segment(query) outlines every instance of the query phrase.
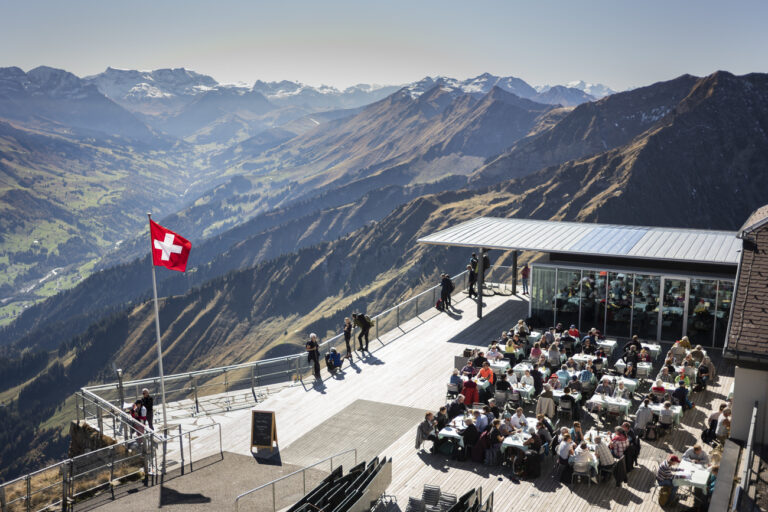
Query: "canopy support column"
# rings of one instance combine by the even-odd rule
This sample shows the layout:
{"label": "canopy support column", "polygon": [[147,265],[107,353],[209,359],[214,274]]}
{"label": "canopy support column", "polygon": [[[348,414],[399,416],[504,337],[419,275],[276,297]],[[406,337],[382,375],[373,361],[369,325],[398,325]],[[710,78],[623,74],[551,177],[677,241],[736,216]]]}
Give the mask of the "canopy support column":
{"label": "canopy support column", "polygon": [[483,261],[484,248],[480,247],[479,250],[479,256],[477,266],[477,315],[478,319],[482,319],[483,310],[483,298],[484,276],[485,270],[483,266],[484,262]]}
{"label": "canopy support column", "polygon": [[512,269],[513,273],[512,282],[513,291],[513,295],[517,295],[517,287],[518,265],[518,251],[514,249],[513,254]]}

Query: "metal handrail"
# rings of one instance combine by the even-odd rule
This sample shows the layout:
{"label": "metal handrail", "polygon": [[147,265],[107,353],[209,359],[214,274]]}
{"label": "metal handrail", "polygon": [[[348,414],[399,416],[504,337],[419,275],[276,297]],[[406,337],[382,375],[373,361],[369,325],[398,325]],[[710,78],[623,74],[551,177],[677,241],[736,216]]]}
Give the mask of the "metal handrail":
{"label": "metal handrail", "polygon": [[734,490],[734,495],[731,510],[734,512],[740,510],[742,498],[748,494],[752,470],[752,463],[754,444],[755,431],[759,406],[758,401],[755,401],[751,417],[750,425],[746,442],[744,449],[744,462],[739,483]]}
{"label": "metal handrail", "polygon": [[[305,471],[330,460],[331,462],[331,471],[333,471],[333,464],[332,459],[349,453],[354,451],[354,465],[357,465],[357,448],[352,448],[323,459],[303,468],[278,478],[272,481],[245,492],[237,496],[235,500],[235,510],[239,512],[239,500],[253,493],[270,486],[273,486],[273,511],[276,510],[275,503],[274,485],[279,482],[300,473],[305,473]],[[304,478],[304,494],[306,494],[306,481]]]}

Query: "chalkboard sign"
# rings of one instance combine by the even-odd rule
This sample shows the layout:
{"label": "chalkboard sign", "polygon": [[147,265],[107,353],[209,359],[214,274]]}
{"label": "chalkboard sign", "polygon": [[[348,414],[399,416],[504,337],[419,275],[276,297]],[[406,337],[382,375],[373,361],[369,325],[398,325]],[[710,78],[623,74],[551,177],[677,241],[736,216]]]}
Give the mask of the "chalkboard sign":
{"label": "chalkboard sign", "polygon": [[256,447],[257,449],[272,448],[277,441],[275,414],[273,411],[263,411],[252,409],[251,412],[252,421],[251,436],[251,448]]}

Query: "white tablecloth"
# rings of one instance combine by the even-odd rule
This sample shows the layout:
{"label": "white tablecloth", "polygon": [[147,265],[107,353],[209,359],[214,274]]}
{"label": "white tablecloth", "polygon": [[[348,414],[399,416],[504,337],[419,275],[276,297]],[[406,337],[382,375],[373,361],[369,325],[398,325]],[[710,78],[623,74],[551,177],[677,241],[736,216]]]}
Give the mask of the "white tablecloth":
{"label": "white tablecloth", "polygon": [[[564,394],[563,390],[553,390],[553,398],[556,403],[559,403],[560,397]],[[575,392],[576,393],[572,392],[569,394],[578,402],[580,402],[582,397],[581,393]]]}
{"label": "white tablecloth", "polygon": [[[476,378],[471,379],[476,383],[479,390],[484,390],[488,388],[490,384],[490,382],[483,378],[474,377]],[[468,377],[464,376],[462,376],[462,378],[465,383],[468,379]]]}
{"label": "white tablecloth", "polygon": [[677,487],[687,486],[700,488],[706,491],[707,489],[707,482],[709,478],[709,472],[703,466],[687,461],[681,461],[679,465],[675,469],[676,476],[673,479],[673,485]]}
{"label": "white tablecloth", "polygon": [[530,400],[531,397],[534,391],[534,386],[524,386],[517,384],[512,387],[514,391],[518,392],[523,400]]}
{"label": "white tablecloth", "polygon": [[[679,426],[683,413],[682,406],[676,405],[672,405],[671,409],[673,413],[674,423]],[[650,403],[649,408],[655,413],[653,414],[659,415],[660,411],[664,408],[662,404],[658,404]]]}
{"label": "white tablecloth", "polygon": [[651,355],[655,360],[661,353],[661,347],[659,344],[643,343],[642,342],[642,347],[647,349],[651,354]]}
{"label": "white tablecloth", "polygon": [[597,343],[598,346],[603,348],[608,355],[612,354],[617,345],[617,340],[603,339],[605,340],[599,340]]}
{"label": "white tablecloth", "polygon": [[[642,368],[646,371],[647,378],[653,378],[652,372],[653,368],[653,364],[649,362],[639,362],[637,366],[637,370],[642,374]],[[622,359],[618,359],[614,364],[614,368],[618,371],[622,373],[626,370],[626,363]]]}
{"label": "white tablecloth", "polygon": [[505,373],[510,367],[509,361],[505,359],[500,360],[491,362],[489,361],[490,368],[497,374]]}
{"label": "white tablecloth", "polygon": [[573,355],[573,359],[574,361],[580,364],[582,368],[584,367],[587,362],[592,362],[595,358],[595,356],[581,353]]}
{"label": "white tablecloth", "polygon": [[450,439],[458,442],[460,446],[464,447],[463,438],[459,432],[459,430],[463,431],[466,427],[462,416],[460,416],[451,421],[449,425],[440,430],[437,435],[438,439]]}
{"label": "white tablecloth", "polygon": [[532,346],[532,345],[540,340],[543,334],[542,332],[536,331],[531,331],[527,338],[528,343]]}
{"label": "white tablecloth", "polygon": [[[513,371],[518,378],[518,379],[524,376],[526,370],[530,371],[534,368],[530,363],[522,362],[515,365]],[[543,379],[548,379],[550,372],[546,367],[540,366],[538,370],[542,373]]]}
{"label": "white tablecloth", "polygon": [[593,395],[587,402],[586,404],[589,409],[596,407],[607,408],[610,406],[618,406],[624,415],[628,415],[631,404],[630,400],[606,397],[604,398],[600,395]]}

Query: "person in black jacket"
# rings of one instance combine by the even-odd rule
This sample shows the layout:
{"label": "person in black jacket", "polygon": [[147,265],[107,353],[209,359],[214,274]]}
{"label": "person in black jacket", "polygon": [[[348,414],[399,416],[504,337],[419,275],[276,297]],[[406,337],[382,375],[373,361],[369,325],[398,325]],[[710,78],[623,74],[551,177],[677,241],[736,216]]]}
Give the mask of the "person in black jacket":
{"label": "person in black jacket", "polygon": [[448,404],[447,413],[449,420],[451,420],[457,416],[464,415],[467,409],[464,403],[465,398],[463,394],[459,394],[456,399],[452,401]]}
{"label": "person in black jacket", "polygon": [[441,299],[444,308],[450,307],[451,303],[450,301],[451,297],[451,293],[453,285],[447,273],[443,273],[441,276]]}
{"label": "person in black jacket", "polygon": [[464,447],[464,451],[463,458],[465,458],[467,454],[471,452],[474,446],[478,441],[480,437],[480,433],[474,424],[474,420],[471,418],[467,418],[465,421],[466,426],[465,430],[461,434],[463,439]]}
{"label": "person in black jacket", "polygon": [[[358,342],[360,351],[368,352],[369,340],[369,332],[371,325],[367,318],[365,314],[361,313],[354,313],[352,314],[354,324],[360,328],[360,332],[358,336]],[[363,338],[365,338],[365,345],[363,345]]]}
{"label": "person in black jacket", "polygon": [[311,333],[310,336],[309,341],[307,342],[305,347],[307,352],[308,363],[313,364],[313,374],[317,380],[321,380],[319,357],[319,345],[317,339],[316,333]]}
{"label": "person in black jacket", "polygon": [[350,342],[352,333],[353,326],[349,318],[345,316],[344,321],[344,326],[343,330],[344,338],[346,346],[346,350],[347,352],[345,357],[351,361],[352,359],[352,350],[350,346]]}
{"label": "person in black jacket", "polygon": [[541,393],[543,386],[543,375],[535,364],[533,368],[530,372],[530,374],[533,378],[534,384],[535,395],[539,395]]}
{"label": "person in black jacket", "polygon": [[477,275],[475,271],[471,265],[467,265],[468,277],[468,295],[471,299],[474,296],[478,296],[478,294],[475,290],[475,285],[477,281]]}
{"label": "person in black jacket", "polygon": [[149,395],[149,391],[146,387],[142,391],[141,405],[146,408],[146,416],[148,425],[150,429],[154,430],[153,423],[153,397]]}

